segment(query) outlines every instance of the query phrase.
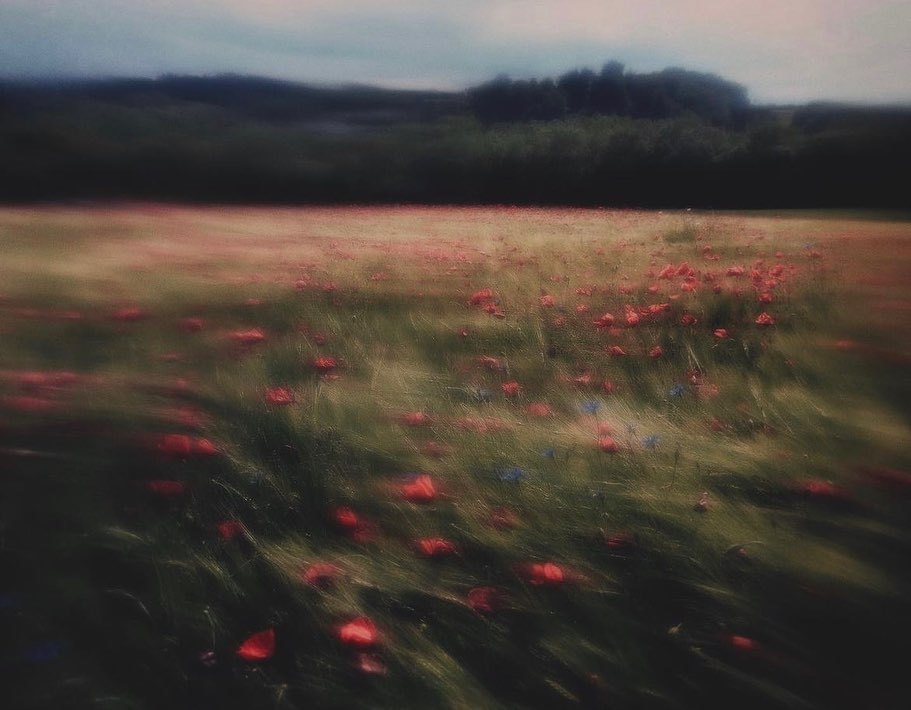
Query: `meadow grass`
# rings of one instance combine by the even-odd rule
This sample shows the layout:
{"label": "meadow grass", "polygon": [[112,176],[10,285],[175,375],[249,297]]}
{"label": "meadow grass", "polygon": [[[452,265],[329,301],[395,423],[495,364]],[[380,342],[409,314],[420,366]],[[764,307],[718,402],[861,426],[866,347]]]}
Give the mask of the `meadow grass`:
{"label": "meadow grass", "polygon": [[[134,205],[114,208],[8,208],[0,212],[0,470],[7,487],[0,506],[2,669],[9,707],[360,707],[899,708],[907,701],[903,651],[909,630],[909,359],[911,224],[854,214],[720,214],[468,208],[229,209]],[[339,630],[357,616],[373,620],[378,636],[358,644]],[[256,659],[241,651],[246,638],[271,629],[276,644]],[[433,489],[412,496],[419,472],[429,474]]]}

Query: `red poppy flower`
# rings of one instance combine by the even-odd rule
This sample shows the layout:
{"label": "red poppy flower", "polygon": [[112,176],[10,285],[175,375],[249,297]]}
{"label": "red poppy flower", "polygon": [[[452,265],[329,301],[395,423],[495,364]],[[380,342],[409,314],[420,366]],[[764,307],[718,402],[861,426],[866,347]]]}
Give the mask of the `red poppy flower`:
{"label": "red poppy flower", "polygon": [[310,565],[301,576],[302,579],[306,584],[324,589],[332,586],[341,574],[341,570],[333,564],[317,562]]}
{"label": "red poppy flower", "polygon": [[650,358],[657,359],[662,357],[664,353],[660,345],[656,345],[649,350],[648,354]]}
{"label": "red poppy flower", "polygon": [[553,415],[553,411],[549,404],[541,402],[536,402],[528,405],[526,412],[531,416],[541,418]]}
{"label": "red poppy flower", "polygon": [[493,356],[485,355],[478,357],[477,361],[479,366],[492,371],[498,371],[504,369],[504,364],[502,360]]}
{"label": "red poppy flower", "polygon": [[426,474],[420,474],[414,481],[404,485],[401,490],[404,498],[410,502],[424,504],[429,503],[435,500],[437,494],[432,480],[430,476]]}
{"label": "red poppy flower", "polygon": [[607,394],[613,394],[616,390],[616,385],[613,381],[605,379],[602,385],[602,390]]}
{"label": "red poppy flower", "polygon": [[567,579],[567,575],[563,568],[552,562],[545,563],[533,563],[527,566],[526,570],[526,578],[529,583],[536,586],[557,586],[563,584]]}
{"label": "red poppy flower", "polygon": [[358,653],[356,659],[354,666],[359,671],[368,675],[385,675],[387,671],[386,666],[377,654],[369,653]]}
{"label": "red poppy flower", "polygon": [[338,367],[338,362],[334,357],[328,356],[318,356],[313,359],[311,363],[313,368],[323,374],[328,373]]}
{"label": "red poppy flower", "polygon": [[592,376],[589,372],[585,372],[571,379],[572,384],[580,388],[586,388],[590,386],[592,382]]}
{"label": "red poppy flower", "polygon": [[337,630],[337,634],[340,641],[345,645],[353,648],[362,649],[374,647],[378,644],[379,640],[378,632],[374,623],[368,617],[357,617],[342,625]]}
{"label": "red poppy flower", "polygon": [[637,326],[640,322],[640,316],[636,312],[632,311],[627,311],[625,318],[627,327],[633,327]]}
{"label": "red poppy flower", "polygon": [[628,355],[621,346],[617,345],[611,345],[607,350],[608,354],[613,357],[620,357]]}
{"label": "red poppy flower", "polygon": [[456,554],[457,548],[453,542],[444,538],[426,538],[416,541],[417,551],[423,556],[437,559],[447,557]]}
{"label": "red poppy flower", "polygon": [[619,446],[611,436],[603,436],[598,439],[598,446],[600,450],[606,453],[617,453],[619,450]]}
{"label": "red poppy flower", "polygon": [[138,307],[124,307],[113,312],[111,317],[115,320],[122,322],[137,322],[145,319],[149,317],[149,313]]}
{"label": "red poppy flower", "polygon": [[173,498],[182,495],[186,489],[186,484],[181,481],[156,479],[158,480],[150,480],[145,482],[145,488],[156,495],[166,498]]}
{"label": "red poppy flower", "polygon": [[216,524],[216,529],[220,538],[226,540],[230,540],[244,534],[246,530],[243,524],[236,520],[229,520],[231,519],[221,521]]}
{"label": "red poppy flower", "polygon": [[518,395],[521,389],[521,385],[515,381],[509,381],[501,384],[501,389],[506,397],[513,397]]}
{"label": "red poppy flower", "polygon": [[737,652],[746,653],[755,653],[761,649],[761,645],[753,639],[744,636],[731,634],[731,635],[726,636],[725,641],[726,645]]}
{"label": "red poppy flower", "polygon": [[587,304],[583,303],[577,303],[574,308],[576,313],[582,314],[587,312],[591,309]]}
{"label": "red poppy flower", "polygon": [[597,319],[593,321],[594,325],[600,328],[608,328],[614,325],[615,319],[613,315],[609,313],[605,313]]}
{"label": "red poppy flower", "polygon": [[812,479],[797,486],[798,491],[810,498],[823,501],[831,501],[833,502],[850,500],[851,497],[847,490],[828,481],[817,479]]}
{"label": "red poppy flower", "polygon": [[404,413],[401,417],[401,422],[407,426],[416,427],[426,426],[432,423],[432,418],[427,414],[420,411]]}
{"label": "red poppy flower", "polygon": [[769,313],[763,312],[757,317],[755,321],[756,325],[764,327],[774,325],[776,321]]}
{"label": "red poppy flower", "polygon": [[765,304],[771,303],[774,300],[771,294],[767,292],[763,292],[759,294],[758,299],[759,302]]}
{"label": "red poppy flower", "polygon": [[501,594],[496,588],[484,586],[482,587],[475,587],[468,592],[467,601],[470,608],[479,613],[486,614],[493,614],[501,607]]}
{"label": "red poppy flower", "polygon": [[264,397],[267,403],[278,406],[285,406],[293,404],[295,401],[295,395],[290,389],[282,387],[275,387],[267,390]]}
{"label": "red poppy flower", "polygon": [[697,319],[692,314],[686,313],[681,318],[681,324],[685,326],[691,326],[697,324]]}
{"label": "red poppy flower", "polygon": [[550,295],[544,295],[540,297],[539,302],[542,307],[555,307],[555,300],[554,296]]}
{"label": "red poppy flower", "polygon": [[254,329],[235,331],[230,334],[229,338],[240,345],[249,346],[261,343],[266,339],[266,335],[262,329],[254,328]]}
{"label": "red poppy flower", "polygon": [[735,265],[737,266],[732,266],[727,269],[726,274],[732,277],[739,277],[745,275],[745,270],[743,266]]}
{"label": "red poppy flower", "polygon": [[213,443],[207,439],[203,438],[196,438],[192,444],[192,453],[197,456],[212,456],[218,453],[217,449]]}
{"label": "red poppy flower", "polygon": [[470,298],[468,303],[471,305],[479,305],[494,298],[493,292],[489,287],[475,292]]}
{"label": "red poppy flower", "polygon": [[157,444],[157,448],[163,455],[181,458],[186,458],[192,453],[192,440],[190,436],[182,434],[165,434],[160,437]]}
{"label": "red poppy flower", "polygon": [[720,340],[727,339],[728,337],[728,331],[724,328],[716,328],[713,333],[714,337]]}
{"label": "red poppy flower", "polygon": [[349,507],[345,506],[341,506],[334,509],[331,515],[332,521],[339,527],[346,530],[355,530],[361,523],[359,516]]}
{"label": "red poppy flower", "polygon": [[270,628],[252,635],[245,640],[236,650],[236,655],[243,660],[250,662],[257,662],[270,659],[274,655],[275,647],[275,630]]}

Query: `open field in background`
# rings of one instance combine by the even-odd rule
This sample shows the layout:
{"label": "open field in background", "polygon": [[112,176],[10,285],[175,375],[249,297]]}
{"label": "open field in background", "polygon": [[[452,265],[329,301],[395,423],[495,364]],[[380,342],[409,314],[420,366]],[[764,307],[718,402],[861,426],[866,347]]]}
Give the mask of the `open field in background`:
{"label": "open field in background", "polygon": [[911,288],[911,220],[893,215],[814,213],[750,214],[491,208],[220,209],[142,205],[0,209],[0,581],[0,671],[11,707],[193,708],[404,707],[611,707],[900,708],[908,701],[906,648],[911,628],[911,448]]}

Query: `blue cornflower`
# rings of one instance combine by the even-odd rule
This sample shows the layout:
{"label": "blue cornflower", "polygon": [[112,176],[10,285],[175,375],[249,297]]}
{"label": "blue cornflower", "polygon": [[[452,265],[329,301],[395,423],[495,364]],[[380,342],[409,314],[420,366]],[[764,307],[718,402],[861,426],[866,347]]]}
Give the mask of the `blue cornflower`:
{"label": "blue cornflower", "polygon": [[554,448],[546,448],[540,452],[541,457],[545,458],[554,459],[556,458],[556,453]]}
{"label": "blue cornflower", "polygon": [[524,470],[518,467],[512,467],[507,469],[501,469],[498,473],[500,480],[507,482],[517,482],[526,475],[525,474]]}
{"label": "blue cornflower", "polygon": [[659,441],[659,437],[656,435],[651,435],[644,437],[643,444],[647,449],[654,450],[658,445]]}
{"label": "blue cornflower", "polygon": [[601,402],[597,400],[585,400],[580,405],[580,409],[584,412],[590,414],[594,414],[598,412],[601,408]]}
{"label": "blue cornflower", "polygon": [[682,384],[675,384],[669,391],[669,396],[674,397],[682,397],[686,390],[685,386]]}

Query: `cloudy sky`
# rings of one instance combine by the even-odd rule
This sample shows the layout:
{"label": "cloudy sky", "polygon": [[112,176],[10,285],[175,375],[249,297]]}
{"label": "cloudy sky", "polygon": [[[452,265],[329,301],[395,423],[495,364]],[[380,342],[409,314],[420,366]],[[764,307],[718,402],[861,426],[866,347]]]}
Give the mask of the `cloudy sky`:
{"label": "cloudy sky", "polygon": [[506,73],[514,77],[556,75],[579,65],[598,68],[608,59],[616,58],[636,72],[675,66],[716,73],[746,85],[754,101],[766,103],[821,99],[911,102],[911,0],[0,0],[0,77],[155,76],[164,73],[246,73],[306,81],[375,83],[387,86],[460,88]]}

